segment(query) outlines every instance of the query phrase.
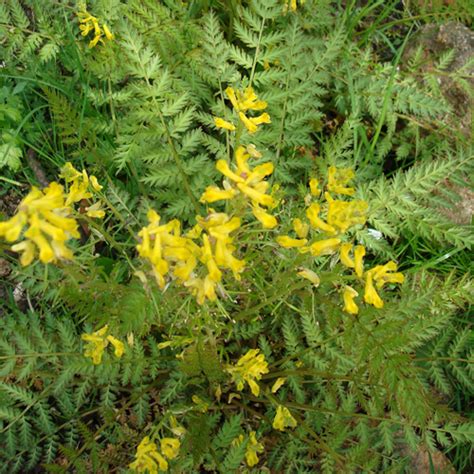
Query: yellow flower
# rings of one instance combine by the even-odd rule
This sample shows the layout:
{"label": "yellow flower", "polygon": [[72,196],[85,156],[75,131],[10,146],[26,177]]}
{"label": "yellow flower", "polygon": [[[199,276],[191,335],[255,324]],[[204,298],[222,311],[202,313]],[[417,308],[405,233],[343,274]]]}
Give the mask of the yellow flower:
{"label": "yellow flower", "polygon": [[253,134],[258,130],[258,126],[264,123],[271,123],[270,117],[268,113],[264,113],[257,117],[247,117],[243,112],[239,112],[239,117],[249,132],[249,133]]}
{"label": "yellow flower", "polygon": [[[245,269],[245,262],[236,258],[233,253],[236,249],[232,244],[233,238],[229,235],[240,227],[240,219],[236,217],[230,218],[227,214],[213,212],[205,218],[197,216],[198,224],[190,231],[182,235],[179,221],[173,220],[166,224],[160,225],[160,216],[153,210],[148,211],[149,226],[142,228],[138,235],[142,241],[136,247],[140,256],[148,260],[151,264],[154,275],[160,288],[165,288],[167,274],[177,279],[182,284],[196,297],[198,304],[203,304],[206,300],[215,301],[217,297],[216,292],[216,287],[222,279],[222,269],[230,269],[236,279],[240,281],[240,273]],[[207,274],[202,274],[202,268],[206,268]]]}
{"label": "yellow flower", "polygon": [[168,471],[168,464],[166,460],[159,452],[156,443],[152,442],[147,435],[141,442],[137,448],[137,451],[135,457],[135,461],[128,465],[131,469],[137,472],[148,472],[148,474],[158,474],[158,471]]}
{"label": "yellow flower", "polygon": [[[376,280],[377,288],[381,288],[387,283],[400,283],[400,284],[404,282],[404,276],[401,272],[396,272],[397,269],[397,265],[393,260],[384,265],[379,265],[368,271],[372,272],[375,282]],[[395,272],[397,273],[391,273]]]}
{"label": "yellow flower", "polygon": [[359,310],[357,305],[354,300],[354,298],[359,295],[358,294],[356,290],[349,286],[346,286],[344,290],[343,296],[344,304],[344,311],[345,311],[351,314],[358,314]]}
{"label": "yellow flower", "polygon": [[318,275],[313,271],[309,269],[305,268],[304,268],[296,274],[310,281],[316,287],[318,287],[320,283],[320,279]]}
{"label": "yellow flower", "polygon": [[105,35],[106,39],[110,41],[115,37],[113,35],[105,23],[102,23],[102,30],[97,18],[89,14],[85,8],[77,13],[78,18],[80,23],[79,28],[83,37],[87,36],[90,32],[94,32],[94,37],[89,43],[89,49],[97,45],[99,41],[103,43],[103,35]]}
{"label": "yellow flower", "polygon": [[221,200],[228,200],[233,198],[238,192],[236,189],[232,188],[225,190],[220,189],[216,186],[208,186],[205,191],[200,198],[200,202],[206,202],[210,203]]}
{"label": "yellow flower", "polygon": [[73,166],[70,162],[66,162],[66,163],[61,169],[60,174],[59,176],[64,179],[64,181],[68,182],[76,180],[77,178],[81,178],[81,173],[73,167]]}
{"label": "yellow flower", "polygon": [[328,190],[337,194],[352,195],[355,193],[354,188],[344,187],[354,178],[355,174],[353,170],[348,168],[337,169],[335,166],[330,166],[328,172],[328,184],[327,186]]}
{"label": "yellow flower", "polygon": [[172,433],[176,436],[182,437],[186,434],[186,430],[183,426],[179,424],[176,418],[172,415],[170,417],[170,426]]}
{"label": "yellow flower", "polygon": [[336,234],[335,228],[329,225],[320,218],[319,219],[320,205],[317,203],[312,203],[306,211],[306,214],[311,225],[314,229],[319,229],[329,234]]}
{"label": "yellow flower", "polygon": [[26,240],[12,246],[11,250],[15,252],[21,253],[20,262],[22,266],[26,266],[30,264],[33,260],[35,255],[35,245],[30,241]]}
{"label": "yellow flower", "polygon": [[102,29],[103,28],[106,38],[110,41],[114,39],[114,35],[111,32],[108,27],[104,22],[102,25]]}
{"label": "yellow flower", "polygon": [[271,393],[276,393],[282,385],[283,386],[286,381],[286,378],[282,377],[279,377],[274,383],[272,386],[271,391]]}
{"label": "yellow flower", "polygon": [[37,249],[39,253],[39,259],[44,263],[54,262],[58,259],[72,259],[72,251],[66,247],[65,242],[71,238],[79,238],[78,226],[76,220],[70,217],[71,209],[66,206],[63,187],[54,181],[42,191],[33,186],[30,192],[20,203],[16,215],[4,222],[0,223],[0,235],[11,243],[19,239],[25,227],[27,227],[24,236],[25,240],[12,246],[12,250],[23,253],[19,261],[24,266],[30,264],[34,259]]}
{"label": "yellow flower", "polygon": [[161,451],[164,456],[171,460],[175,458],[178,454],[181,443],[178,439],[168,438],[163,438],[160,442]]}
{"label": "yellow flower", "polygon": [[277,243],[281,246],[285,248],[293,248],[302,247],[306,245],[308,241],[306,240],[308,239],[298,239],[292,238],[288,236],[278,236],[276,239]]}
{"label": "yellow flower", "polygon": [[[283,11],[286,13],[288,10],[288,6],[292,12],[295,12],[296,11],[298,7],[297,4],[297,0],[285,0],[285,4],[283,8]],[[300,0],[300,4],[303,5],[306,0]]]}
{"label": "yellow flower", "polygon": [[357,245],[354,250],[354,266],[356,275],[360,278],[362,277],[363,273],[363,257],[365,256],[366,252],[365,247],[361,245]]}
{"label": "yellow flower", "polygon": [[340,249],[340,257],[341,261],[346,267],[350,268],[354,268],[354,262],[352,258],[350,257],[349,253],[352,249],[353,245],[350,243],[342,243]]}
{"label": "yellow flower", "polygon": [[217,128],[222,128],[231,131],[235,131],[236,129],[236,127],[231,123],[223,119],[218,117],[214,117],[214,121],[215,125]]}
{"label": "yellow flower", "polygon": [[309,250],[313,256],[329,255],[336,252],[341,242],[340,238],[332,238],[320,241],[316,241],[309,246]]}
{"label": "yellow flower", "polygon": [[[89,176],[84,169],[81,173],[74,168],[71,163],[68,162],[62,167],[60,176],[67,182],[72,182],[66,201],[66,206],[76,202],[93,197],[91,190],[91,188],[95,191],[99,191],[103,188],[98,182],[97,178],[93,175]],[[93,218],[98,216],[89,216]]]}
{"label": "yellow flower", "polygon": [[114,337],[110,335],[107,336],[108,328],[108,324],[99,330],[91,334],[84,334],[80,337],[87,343],[84,351],[84,355],[92,359],[93,364],[97,365],[101,363],[102,357],[105,350],[109,343],[110,342],[114,348],[114,355],[119,358],[123,355],[125,348],[123,343]]}
{"label": "yellow flower", "polygon": [[[275,199],[267,193],[269,185],[264,179],[268,176],[272,174],[274,169],[273,164],[269,162],[259,165],[252,169],[248,166],[248,161],[251,156],[243,146],[239,146],[235,153],[236,169],[234,172],[225,160],[219,160],[216,164],[216,169],[230,180],[230,184],[224,181],[224,190],[214,186],[209,186],[201,196],[200,201],[211,203],[220,200],[228,200],[233,198],[239,193],[249,199],[253,214],[262,224],[266,228],[274,228],[277,224],[277,220],[264,209],[261,206],[268,208],[274,207],[276,203]],[[249,149],[255,157],[257,152],[252,148]]]}
{"label": "yellow flower", "polygon": [[252,206],[252,212],[256,219],[261,222],[262,226],[265,228],[271,229],[277,226],[278,223],[276,218],[257,205]]}
{"label": "yellow flower", "polygon": [[384,304],[383,301],[378,294],[374,286],[374,280],[376,283],[377,288],[382,288],[387,283],[404,283],[404,275],[400,272],[396,272],[397,268],[397,263],[391,261],[384,265],[378,265],[366,272],[366,281],[364,299],[368,304],[371,304],[377,308],[382,308]]}
{"label": "yellow flower", "polygon": [[259,463],[258,453],[263,452],[264,448],[263,444],[258,442],[256,438],[256,431],[251,431],[249,435],[249,441],[247,445],[246,454],[245,454],[247,465],[250,467],[252,467]]}
{"label": "yellow flower", "polygon": [[295,418],[291,414],[289,410],[285,407],[281,405],[278,405],[275,418],[272,425],[274,429],[278,430],[283,431],[288,427],[293,428],[297,426],[297,422]]}
{"label": "yellow flower", "polygon": [[293,220],[293,228],[296,233],[298,237],[303,239],[306,238],[309,232],[309,225],[302,222],[300,218],[296,218],[294,219]]}
{"label": "yellow flower", "polygon": [[319,188],[319,184],[317,179],[315,178],[311,178],[309,183],[310,187],[310,191],[313,196],[318,196],[321,194],[321,190]]}
{"label": "yellow flower", "polygon": [[233,106],[236,111],[242,111],[252,110],[254,111],[266,109],[267,105],[266,101],[259,100],[252,87],[247,87],[242,94],[239,90],[235,90],[231,87],[227,87],[225,91]]}
{"label": "yellow flower", "polygon": [[258,396],[260,392],[260,388],[256,381],[261,379],[262,375],[268,373],[268,364],[265,360],[265,356],[263,354],[259,354],[260,350],[258,349],[251,349],[243,356],[238,360],[237,364],[226,369],[231,375],[233,380],[236,384],[237,390],[242,391],[246,382],[247,382],[253,395]]}
{"label": "yellow flower", "polygon": [[361,200],[355,200],[350,202],[332,199],[328,192],[326,193],[326,197],[329,204],[328,208],[327,219],[328,224],[342,233],[346,232],[351,227],[358,224],[363,225],[366,221],[366,214],[368,207],[368,203]]}
{"label": "yellow flower", "polygon": [[264,113],[257,117],[249,117],[244,113],[249,110],[256,111],[265,109],[267,106],[267,102],[258,99],[252,87],[247,87],[243,93],[228,86],[225,91],[240,119],[251,134],[255,133],[258,129],[258,126],[264,123],[271,123],[270,117],[268,113]]}
{"label": "yellow flower", "polygon": [[383,301],[378,294],[373,284],[373,276],[370,271],[366,273],[366,280],[364,296],[364,301],[369,304],[370,304],[379,309],[381,309],[384,305]]}
{"label": "yellow flower", "polygon": [[101,204],[99,200],[98,202],[97,202],[90,206],[86,207],[86,214],[88,217],[97,218],[103,218],[105,215],[105,211],[101,208]]}

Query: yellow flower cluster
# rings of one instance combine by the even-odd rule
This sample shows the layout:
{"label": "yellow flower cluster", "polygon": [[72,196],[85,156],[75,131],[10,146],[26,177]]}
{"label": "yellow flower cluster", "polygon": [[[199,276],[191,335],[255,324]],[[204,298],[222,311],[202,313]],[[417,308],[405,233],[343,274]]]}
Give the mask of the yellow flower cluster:
{"label": "yellow flower cluster", "polygon": [[288,427],[293,428],[297,426],[297,421],[292,415],[290,411],[285,407],[281,405],[278,405],[275,417],[272,425],[274,429],[278,430],[283,431]]}
{"label": "yellow flower cluster", "polygon": [[99,330],[90,334],[83,334],[80,338],[86,342],[84,353],[85,357],[90,357],[95,365],[100,364],[106,347],[111,343],[114,348],[114,354],[118,359],[123,355],[125,348],[124,344],[119,340],[111,335],[107,335],[108,329],[108,324]]}
{"label": "yellow flower cluster", "polygon": [[[366,220],[367,202],[360,200],[346,201],[332,198],[330,192],[349,195],[354,193],[353,189],[346,186],[353,176],[353,172],[348,169],[337,169],[331,165],[328,174],[327,192],[324,194],[326,201],[324,208],[326,215],[326,221],[321,215],[323,208],[320,203],[314,202],[307,208],[306,215],[309,225],[298,218],[293,220],[293,229],[297,237],[283,236],[277,237],[277,242],[284,248],[297,248],[302,253],[310,252],[314,257],[333,254],[340,248],[342,242],[341,235],[354,225],[363,225]],[[317,182],[314,178],[310,182],[310,188],[312,196],[319,196],[321,192]],[[321,233],[324,238],[309,242],[308,235],[311,228]],[[300,276],[313,280],[306,272]]]}
{"label": "yellow flower cluster", "polygon": [[231,374],[232,380],[236,384],[237,390],[242,391],[244,388],[245,382],[247,382],[253,395],[258,396],[260,393],[260,387],[256,381],[260,380],[263,374],[269,373],[268,364],[265,360],[264,354],[259,354],[260,350],[258,349],[251,349],[243,356],[238,360],[236,365],[228,367],[226,371]]}
{"label": "yellow flower cluster", "polygon": [[104,43],[103,39],[104,35],[106,39],[110,41],[113,40],[114,36],[104,22],[102,22],[102,29],[97,18],[88,13],[85,7],[80,11],[77,14],[80,23],[79,27],[81,31],[81,35],[85,37],[92,32],[94,33],[94,37],[89,43],[89,48],[93,48],[95,46],[100,42]]}
{"label": "yellow flower cluster", "polygon": [[[353,268],[357,277],[365,279],[364,301],[368,304],[370,304],[379,309],[383,307],[384,303],[374,286],[381,290],[386,283],[404,283],[404,276],[401,272],[397,272],[397,265],[393,260],[384,265],[378,265],[363,273],[363,258],[365,254],[365,248],[359,245],[354,248],[354,260],[348,255],[352,248],[352,244],[342,244],[340,255],[341,261],[347,268]],[[354,299],[359,295],[355,289],[350,286],[345,286],[343,294],[344,306],[344,310],[351,314],[358,314],[359,309]]]}
{"label": "yellow flower cluster", "polygon": [[[225,93],[231,102],[234,109],[237,113],[241,121],[248,130],[251,135],[258,130],[258,126],[264,123],[271,123],[270,117],[268,113],[264,113],[256,117],[248,117],[245,112],[252,111],[258,111],[263,110],[267,107],[267,103],[263,100],[259,100],[252,87],[247,87],[242,94],[239,90],[235,90],[231,87],[227,87]],[[234,124],[216,116],[214,121],[217,128],[222,128],[231,131],[237,130]]]}
{"label": "yellow flower cluster", "polygon": [[206,203],[210,203],[222,200],[230,200],[239,195],[244,196],[252,207],[252,212],[256,219],[258,219],[265,228],[273,228],[277,225],[277,221],[275,217],[266,212],[265,208],[273,208],[276,204],[275,199],[269,194],[267,194],[270,185],[264,179],[273,173],[274,168],[272,162],[266,162],[251,169],[248,163],[252,152],[254,157],[262,156],[252,147],[247,147],[239,146],[235,153],[236,166],[235,171],[231,170],[228,164],[225,160],[218,160],[216,167],[227,179],[223,184],[224,189],[214,186],[209,186],[202,195],[200,201]]}
{"label": "yellow flower cluster", "polygon": [[245,266],[245,262],[233,256],[235,248],[232,244],[234,239],[229,235],[240,227],[240,219],[236,217],[231,218],[225,213],[211,213],[205,218],[197,217],[198,222],[191,231],[186,234],[182,235],[180,222],[175,219],[165,224],[160,224],[160,216],[151,209],[148,213],[149,225],[141,230],[138,234],[141,240],[137,247],[139,255],[151,263],[154,275],[160,288],[164,288],[167,274],[176,279],[190,290],[196,297],[199,304],[203,304],[206,299],[212,301],[216,300],[216,287],[222,280],[222,269],[230,269],[236,279],[240,281],[240,274]]}
{"label": "yellow flower cluster", "polygon": [[[367,202],[359,200],[347,201],[332,198],[331,193],[349,196],[355,195],[355,189],[347,185],[354,177],[353,170],[345,168],[339,169],[331,165],[328,171],[327,190],[324,194],[326,201],[326,221],[320,216],[322,207],[318,202],[314,202],[306,209],[306,214],[309,224],[298,218],[293,220],[293,229],[297,237],[283,236],[277,237],[277,242],[284,248],[297,248],[302,253],[309,252],[314,256],[334,254],[339,251],[340,261],[344,266],[353,270],[358,279],[365,278],[364,301],[378,308],[383,308],[383,302],[376,290],[374,284],[380,289],[387,283],[403,283],[404,277],[400,272],[396,272],[398,266],[392,260],[385,265],[379,265],[364,273],[363,259],[366,253],[364,246],[341,241],[342,235],[355,225],[363,225],[366,220]],[[353,314],[358,314],[359,308],[355,300],[359,293],[350,286],[346,285],[343,291],[344,311]],[[312,282],[316,287],[319,283],[319,277],[311,270],[304,268],[297,274]],[[310,228],[319,231],[327,238],[308,243],[308,236]],[[314,178],[310,180],[310,190],[312,195],[317,197],[321,195],[318,182]]]}
{"label": "yellow flower cluster", "polygon": [[[74,203],[89,199],[93,197],[92,191],[99,191],[103,188],[98,182],[97,178],[93,175],[89,176],[85,170],[80,172],[74,168],[70,162],[67,162],[61,169],[60,177],[62,177],[66,183],[70,183],[69,190],[66,200],[66,207]],[[97,201],[94,205],[84,207],[85,213],[88,217],[98,218],[102,218],[106,215],[103,209],[102,211],[100,201]]]}
{"label": "yellow flower cluster", "polygon": [[13,242],[19,239],[25,227],[28,229],[23,233],[24,240],[12,246],[11,251],[22,253],[20,261],[23,266],[29,265],[33,261],[38,249],[40,262],[46,263],[53,262],[60,258],[67,259],[72,259],[72,251],[64,244],[68,239],[80,237],[76,220],[70,216],[72,210],[66,206],[64,190],[60,184],[53,182],[43,190],[33,187],[26,197],[20,202],[17,213],[8,221],[0,223],[0,234],[9,242]]}
{"label": "yellow flower cluster", "polygon": [[135,459],[129,466],[134,472],[146,472],[149,474],[158,474],[158,471],[167,471],[169,466],[166,459],[171,460],[175,458],[179,454],[180,442],[178,439],[170,438],[162,438],[160,441],[161,454],[156,443],[150,440],[149,436],[145,436],[137,448]]}
{"label": "yellow flower cluster", "polygon": [[[22,253],[20,261],[23,266],[29,265],[34,259],[38,250],[40,261],[44,263],[54,262],[58,259],[72,259],[73,255],[71,250],[64,244],[71,238],[79,238],[78,225],[73,217],[71,204],[93,196],[89,190],[89,183],[95,191],[101,188],[94,176],[89,177],[84,170],[81,174],[68,163],[62,170],[62,175],[69,174],[65,181],[73,181],[68,193],[65,193],[63,186],[53,181],[44,191],[33,187],[26,197],[20,202],[17,213],[10,219],[0,223],[0,237],[4,237],[9,242],[16,242],[23,234],[24,240],[10,247],[13,251]],[[95,217],[103,217],[104,213],[96,205],[86,208],[88,216]],[[26,231],[22,232],[26,226]]]}
{"label": "yellow flower cluster", "polygon": [[[245,456],[247,465],[250,467],[257,465],[259,461],[258,454],[264,451],[264,447],[262,443],[258,442],[256,436],[256,432],[252,430],[249,434],[249,438],[246,450]],[[238,446],[244,442],[245,438],[242,433],[238,438],[236,438],[232,444]]]}

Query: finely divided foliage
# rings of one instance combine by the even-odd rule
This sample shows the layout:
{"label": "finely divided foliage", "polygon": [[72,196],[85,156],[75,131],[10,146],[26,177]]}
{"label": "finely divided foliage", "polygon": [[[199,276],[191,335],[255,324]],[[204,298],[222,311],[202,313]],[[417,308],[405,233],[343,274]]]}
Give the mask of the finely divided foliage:
{"label": "finely divided foliage", "polygon": [[324,0],[193,1],[105,0],[72,3],[5,0],[0,11],[0,164],[3,201],[0,207],[0,472],[224,472],[410,472],[411,456],[420,450],[448,452],[460,471],[468,461],[474,426],[464,414],[474,388],[472,329],[467,310],[473,302],[472,281],[466,262],[473,238],[469,228],[449,220],[472,173],[472,152],[451,124],[455,122],[437,79],[441,74],[466,87],[465,68],[450,72],[455,53],[445,52],[427,73],[418,68],[424,52],[402,59],[413,20],[394,7],[344,5]]}

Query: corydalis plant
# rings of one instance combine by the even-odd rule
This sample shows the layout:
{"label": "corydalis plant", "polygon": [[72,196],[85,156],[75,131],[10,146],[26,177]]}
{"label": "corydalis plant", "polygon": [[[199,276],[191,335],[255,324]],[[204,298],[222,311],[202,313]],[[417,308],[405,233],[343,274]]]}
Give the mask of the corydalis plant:
{"label": "corydalis plant", "polygon": [[[74,257],[71,250],[65,243],[72,238],[79,239],[78,223],[74,214],[73,204],[83,201],[87,202],[94,194],[102,188],[95,176],[89,176],[85,170],[79,172],[69,162],[61,169],[61,175],[70,186],[67,192],[59,183],[53,182],[43,190],[33,186],[28,195],[20,202],[17,212],[11,219],[0,223],[0,237],[2,236],[9,242],[14,242],[23,237],[22,241],[12,246],[12,251],[21,253],[20,263],[24,266],[31,264],[37,254],[41,262],[45,263],[56,262],[60,259],[70,260]],[[105,215],[98,200],[95,204],[85,207],[85,214],[90,217],[101,218]]]}

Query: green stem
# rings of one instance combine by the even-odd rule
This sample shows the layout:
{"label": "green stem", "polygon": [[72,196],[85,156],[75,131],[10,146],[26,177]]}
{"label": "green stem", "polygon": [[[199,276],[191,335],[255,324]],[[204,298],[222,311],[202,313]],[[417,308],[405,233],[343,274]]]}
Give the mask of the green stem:
{"label": "green stem", "polygon": [[[176,149],[173,138],[159,106],[153,95],[153,102],[156,108],[162,125],[165,131],[168,144],[169,144],[172,154],[174,160],[182,178],[183,182],[186,192],[191,200],[196,213],[198,216],[200,213],[200,207],[198,202],[193,193],[186,174],[183,167],[181,159]],[[150,90],[152,87],[148,77],[146,77],[145,80]]]}

